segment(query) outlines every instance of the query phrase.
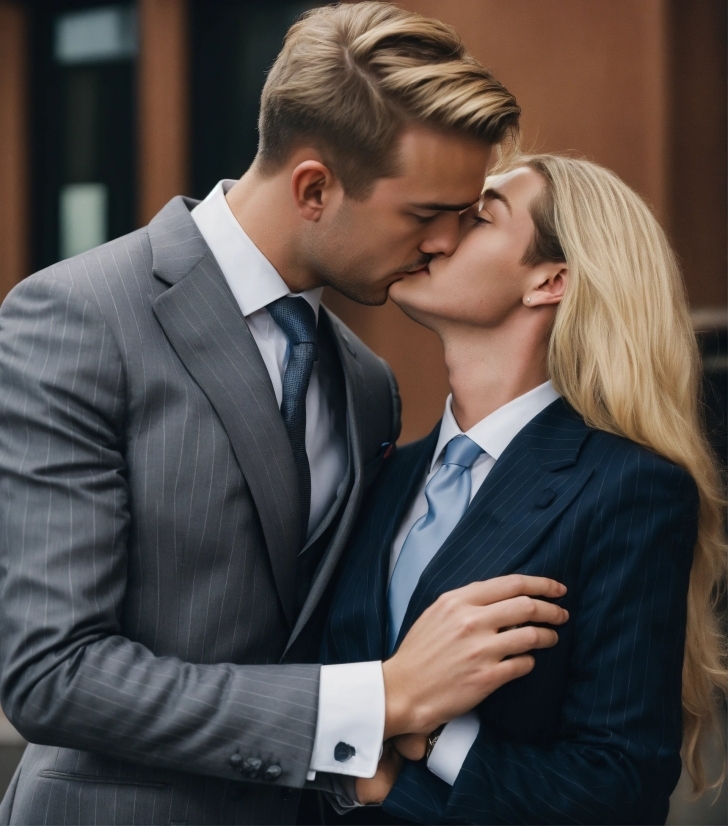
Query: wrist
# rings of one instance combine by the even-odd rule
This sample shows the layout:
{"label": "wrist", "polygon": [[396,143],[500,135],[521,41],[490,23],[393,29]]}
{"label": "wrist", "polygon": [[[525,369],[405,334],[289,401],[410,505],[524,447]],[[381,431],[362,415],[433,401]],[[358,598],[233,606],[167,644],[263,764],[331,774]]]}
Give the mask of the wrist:
{"label": "wrist", "polygon": [[395,736],[409,732],[409,714],[411,710],[411,704],[402,685],[402,681],[397,678],[396,667],[392,665],[393,658],[382,663],[382,671],[384,686],[385,708],[385,721],[383,738],[385,742]]}
{"label": "wrist", "polygon": [[385,700],[385,715],[384,734],[383,738],[385,742],[393,737],[403,734],[429,734],[442,720],[434,720],[432,713],[421,700],[414,696],[411,690],[412,680],[400,675],[397,667],[396,656],[382,664]]}

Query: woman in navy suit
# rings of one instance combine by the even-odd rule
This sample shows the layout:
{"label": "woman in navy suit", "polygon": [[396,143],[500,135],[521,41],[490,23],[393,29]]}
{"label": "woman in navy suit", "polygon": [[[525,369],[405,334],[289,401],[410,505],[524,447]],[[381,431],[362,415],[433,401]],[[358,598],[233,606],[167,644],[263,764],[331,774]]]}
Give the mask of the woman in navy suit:
{"label": "woman in navy suit", "polygon": [[[442,340],[451,389],[443,418],[430,436],[395,452],[371,491],[345,559],[325,630],[323,663],[382,660],[385,687],[398,679],[388,660],[416,619],[449,593],[474,582],[516,572],[551,577],[569,587],[560,603],[571,615],[554,647],[534,652],[532,672],[496,690],[471,712],[430,732],[416,731],[387,743],[377,777],[355,783],[360,803],[383,801],[383,823],[395,818],[425,823],[664,823],[681,768],[681,752],[698,791],[707,786],[698,746],[715,723],[719,695],[724,697],[726,674],[714,605],[725,568],[719,477],[699,418],[699,357],[679,271],[663,232],[642,200],[611,172],[588,162],[553,156],[530,156],[488,179],[481,203],[463,216],[462,242],[452,258],[435,257],[426,268],[392,285],[389,296],[412,318],[435,331]],[[412,217],[437,222],[437,212]]]}

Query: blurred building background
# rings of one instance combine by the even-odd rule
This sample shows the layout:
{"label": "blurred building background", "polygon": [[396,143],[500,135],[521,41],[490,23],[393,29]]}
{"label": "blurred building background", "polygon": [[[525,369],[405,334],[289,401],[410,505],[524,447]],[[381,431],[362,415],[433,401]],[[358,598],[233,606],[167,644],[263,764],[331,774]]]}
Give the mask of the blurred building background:
{"label": "blurred building background", "polygon": [[[141,0],[111,4],[89,0],[0,0],[0,298],[29,273],[143,225],[176,193],[202,198],[220,178],[240,177],[255,155],[257,106],[265,72],[277,53],[286,29],[301,12],[319,3],[288,0]],[[574,151],[612,168],[651,203],[679,254],[704,353],[706,401],[713,442],[723,461],[726,456],[727,294],[726,0],[399,0],[401,6],[443,19],[456,27],[473,53],[514,93],[522,106],[525,147],[539,151]],[[326,302],[396,370],[404,401],[404,442],[425,435],[439,418],[447,389],[438,341],[391,306],[364,308],[331,293]],[[725,799],[691,808],[680,785],[670,822],[728,823]],[[0,786],[23,747],[0,725],[6,760],[0,762]]]}

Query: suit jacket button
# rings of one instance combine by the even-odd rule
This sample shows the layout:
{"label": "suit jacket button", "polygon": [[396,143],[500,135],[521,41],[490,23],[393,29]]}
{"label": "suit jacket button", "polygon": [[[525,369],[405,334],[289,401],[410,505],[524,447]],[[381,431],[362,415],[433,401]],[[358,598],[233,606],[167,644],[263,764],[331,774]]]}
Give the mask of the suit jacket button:
{"label": "suit jacket button", "polygon": [[280,765],[272,764],[266,768],[263,776],[265,780],[272,781],[276,780],[280,776],[282,772]]}
{"label": "suit jacket button", "polygon": [[229,765],[235,770],[239,770],[243,762],[243,758],[240,754],[236,752],[230,756],[229,761]]}
{"label": "suit jacket button", "polygon": [[258,758],[250,757],[245,759],[243,766],[243,770],[246,775],[254,779],[258,774],[262,766],[262,760]]}
{"label": "suit jacket button", "polygon": [[339,742],[335,747],[334,752],[334,757],[337,762],[345,762],[355,755],[356,751],[354,747],[343,742]]}

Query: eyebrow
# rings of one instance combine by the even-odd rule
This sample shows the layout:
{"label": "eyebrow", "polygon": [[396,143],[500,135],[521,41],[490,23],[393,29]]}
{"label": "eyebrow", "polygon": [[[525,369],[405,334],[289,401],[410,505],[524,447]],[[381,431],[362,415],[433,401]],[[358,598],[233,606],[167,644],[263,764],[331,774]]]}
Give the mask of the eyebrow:
{"label": "eyebrow", "polygon": [[481,195],[481,200],[486,201],[498,200],[504,204],[510,214],[512,215],[512,211],[511,206],[506,196],[497,190],[488,187]]}
{"label": "eyebrow", "polygon": [[475,202],[470,202],[466,203],[457,204],[445,203],[417,203],[410,205],[413,207],[419,209],[430,211],[436,211],[461,212],[471,207]]}

